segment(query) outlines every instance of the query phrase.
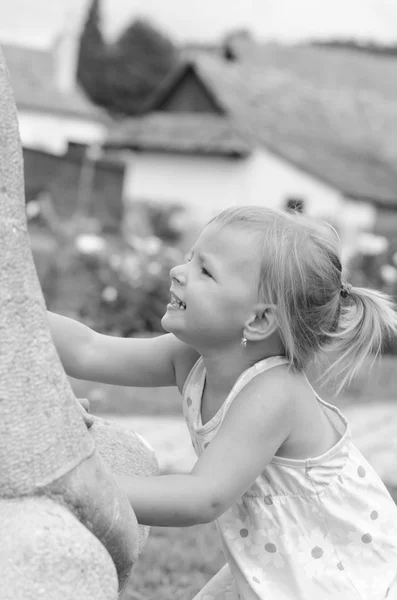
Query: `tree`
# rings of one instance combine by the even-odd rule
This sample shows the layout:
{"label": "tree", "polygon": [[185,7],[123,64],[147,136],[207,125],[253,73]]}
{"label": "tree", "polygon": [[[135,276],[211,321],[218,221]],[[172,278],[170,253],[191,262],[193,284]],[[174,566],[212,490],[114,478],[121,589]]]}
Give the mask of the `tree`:
{"label": "tree", "polygon": [[397,44],[384,44],[371,41],[362,41],[354,39],[348,39],[344,38],[342,39],[334,38],[336,39],[318,40],[313,40],[309,43],[314,46],[318,46],[333,49],[340,49],[385,56],[397,56]]}
{"label": "tree", "polygon": [[100,0],[92,0],[80,41],[77,73],[77,77],[84,90],[93,102],[104,107],[110,112],[127,115],[140,113],[148,98],[165,77],[177,65],[177,52],[172,42],[145,20],[137,19],[123,31],[114,44],[106,44],[101,29]]}
{"label": "tree", "polygon": [[111,93],[112,107],[118,112],[126,114],[135,114],[140,112],[145,102],[164,78],[177,65],[177,53],[172,42],[145,20],[138,19],[124,30],[112,48],[108,58],[107,85]]}
{"label": "tree", "polygon": [[77,79],[93,102],[100,105],[105,106],[109,103],[108,92],[105,74],[107,62],[107,47],[101,29],[101,19],[100,0],[92,0],[84,27],[80,39],[77,73]]}

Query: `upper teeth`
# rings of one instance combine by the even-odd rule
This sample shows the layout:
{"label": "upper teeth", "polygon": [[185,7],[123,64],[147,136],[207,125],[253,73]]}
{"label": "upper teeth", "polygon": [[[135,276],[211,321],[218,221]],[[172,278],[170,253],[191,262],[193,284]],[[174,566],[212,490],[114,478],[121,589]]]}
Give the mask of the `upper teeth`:
{"label": "upper teeth", "polygon": [[176,307],[177,307],[182,310],[185,310],[186,308],[186,304],[184,303],[178,298],[174,295],[172,293],[171,298],[171,304]]}

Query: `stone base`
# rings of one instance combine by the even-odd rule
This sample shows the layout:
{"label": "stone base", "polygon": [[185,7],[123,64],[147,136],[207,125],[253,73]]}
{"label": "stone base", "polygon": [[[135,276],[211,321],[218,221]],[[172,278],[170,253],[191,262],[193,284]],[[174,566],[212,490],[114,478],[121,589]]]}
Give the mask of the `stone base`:
{"label": "stone base", "polygon": [[[0,600],[117,600],[119,584],[114,563],[105,547],[66,507],[45,496],[29,496],[12,499],[0,499],[1,542],[0,547]],[[158,473],[158,466],[154,453],[141,438],[132,431],[96,417],[90,431],[100,456],[113,473],[135,476],[151,476]],[[139,526],[138,554],[142,551],[149,533],[149,527]]]}
{"label": "stone base", "polygon": [[[94,417],[94,422],[89,430],[94,438],[97,450],[99,454],[112,473],[122,475],[126,475],[134,477],[153,476],[158,474],[159,470],[157,461],[153,450],[145,442],[141,437],[129,429],[123,427],[99,417]],[[139,540],[138,553],[141,552],[147,540],[150,528],[148,527],[139,525]]]}
{"label": "stone base", "polygon": [[68,509],[45,497],[28,497],[13,499],[0,499],[1,529],[0,560],[0,600],[118,600],[118,579],[114,564],[108,552],[95,536],[73,516]]}

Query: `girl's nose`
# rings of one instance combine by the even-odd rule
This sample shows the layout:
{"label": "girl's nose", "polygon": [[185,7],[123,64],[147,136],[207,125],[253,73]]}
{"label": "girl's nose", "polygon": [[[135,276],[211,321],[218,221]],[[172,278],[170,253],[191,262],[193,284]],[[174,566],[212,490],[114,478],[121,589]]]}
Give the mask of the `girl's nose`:
{"label": "girl's nose", "polygon": [[186,281],[186,278],[184,272],[184,265],[178,265],[171,268],[170,273],[170,279],[176,281],[179,285],[183,285]]}

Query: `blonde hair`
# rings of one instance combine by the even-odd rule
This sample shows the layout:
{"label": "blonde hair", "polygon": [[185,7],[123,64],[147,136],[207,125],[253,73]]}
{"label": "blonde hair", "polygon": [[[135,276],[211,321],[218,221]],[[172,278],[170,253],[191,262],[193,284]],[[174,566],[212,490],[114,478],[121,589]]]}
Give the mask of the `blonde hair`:
{"label": "blonde hair", "polygon": [[344,282],[339,254],[339,237],[335,230],[329,225],[312,221],[297,213],[284,212],[262,207],[246,206],[224,210],[210,222],[222,227],[231,225],[244,228],[257,235],[261,245],[262,259],[259,293],[261,299],[274,305],[278,328],[291,367],[297,370],[304,370],[311,361],[328,355],[330,363],[322,378],[325,383],[333,380],[338,382],[336,386],[338,392],[347,386],[369,357],[375,359],[381,350],[384,339],[397,333],[397,314],[392,299],[381,292],[359,287],[352,287]]}

